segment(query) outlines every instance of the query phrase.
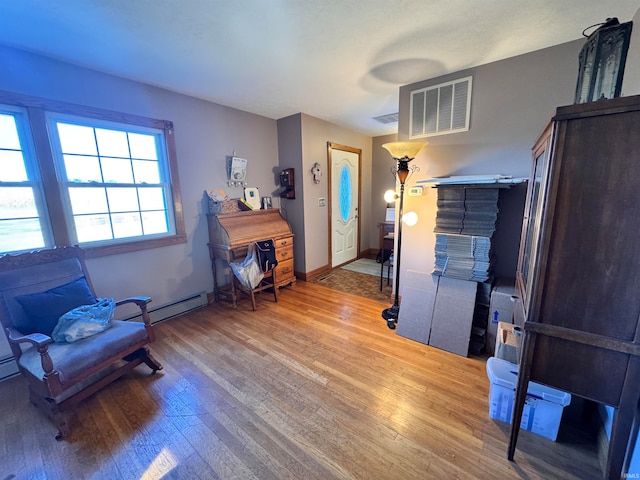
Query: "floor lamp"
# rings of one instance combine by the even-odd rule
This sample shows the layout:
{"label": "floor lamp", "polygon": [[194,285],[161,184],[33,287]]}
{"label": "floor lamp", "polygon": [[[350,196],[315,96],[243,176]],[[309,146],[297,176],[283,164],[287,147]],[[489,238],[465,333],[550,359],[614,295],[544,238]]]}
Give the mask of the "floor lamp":
{"label": "floor lamp", "polygon": [[[392,200],[399,198],[399,215],[396,251],[394,255],[395,259],[395,292],[393,305],[382,312],[382,317],[386,320],[387,324],[390,329],[395,329],[399,314],[399,289],[402,237],[402,230],[403,204],[405,183],[410,174],[416,167],[410,170],[408,164],[427,143],[425,142],[394,142],[381,145],[386,149],[397,162],[397,169],[395,173],[397,179],[400,183],[400,191],[399,196],[392,191],[393,195]],[[385,200],[389,201],[386,197]]]}

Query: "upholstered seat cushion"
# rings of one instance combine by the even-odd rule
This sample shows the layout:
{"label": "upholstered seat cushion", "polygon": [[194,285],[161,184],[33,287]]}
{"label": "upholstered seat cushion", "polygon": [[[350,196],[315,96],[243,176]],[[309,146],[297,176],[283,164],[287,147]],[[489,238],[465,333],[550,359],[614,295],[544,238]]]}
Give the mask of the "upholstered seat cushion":
{"label": "upholstered seat cushion", "polygon": [[[83,372],[131,346],[149,337],[143,323],[134,321],[126,321],[112,320],[112,327],[103,332],[70,344],[62,343],[54,343],[49,345],[48,350],[55,370],[59,373],[61,382],[64,383]],[[19,359],[20,366],[28,370],[37,378],[43,378],[44,372],[42,368],[40,355],[35,348],[29,348]]]}

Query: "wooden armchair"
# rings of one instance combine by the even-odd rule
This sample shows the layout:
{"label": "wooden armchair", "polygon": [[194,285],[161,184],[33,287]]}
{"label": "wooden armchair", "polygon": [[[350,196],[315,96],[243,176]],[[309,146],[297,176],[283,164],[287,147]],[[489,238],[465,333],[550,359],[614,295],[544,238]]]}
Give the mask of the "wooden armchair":
{"label": "wooden armchair", "polygon": [[65,247],[0,257],[0,322],[6,335],[20,372],[28,380],[30,401],[45,412],[54,422],[59,430],[56,440],[69,433],[65,412],[87,397],[144,362],[154,373],[163,368],[151,355],[147,347],[154,339],[154,333],[147,310],[150,297],[134,297],[116,302],[116,306],[132,302],[141,309],[142,322],[113,320],[110,328],[98,334],[70,343],[54,343],[50,335],[59,316],[78,306],[95,301],[95,293],[84,262],[83,250],[78,247]]}

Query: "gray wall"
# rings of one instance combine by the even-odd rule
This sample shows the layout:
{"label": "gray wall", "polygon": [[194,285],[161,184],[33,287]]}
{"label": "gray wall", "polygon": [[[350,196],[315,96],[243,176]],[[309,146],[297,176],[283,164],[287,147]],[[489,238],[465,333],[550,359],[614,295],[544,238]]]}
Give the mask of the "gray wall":
{"label": "gray wall", "polygon": [[[304,227],[305,246],[304,259],[305,272],[310,272],[329,265],[328,241],[329,237],[329,213],[328,202],[330,191],[328,175],[327,141],[333,143],[362,150],[361,159],[361,178],[360,193],[362,198],[360,215],[361,227],[360,246],[361,250],[370,248],[371,239],[369,234],[372,222],[371,197],[372,173],[372,138],[354,131],[347,130],[320,119],[302,113],[302,173],[296,178],[303,183]],[[315,162],[319,163],[324,173],[319,184],[314,184],[311,169]],[[327,206],[319,208],[317,200],[322,197],[327,198]]]}
{"label": "gray wall", "polygon": [[[327,141],[362,149],[362,191],[363,199],[361,249],[368,249],[377,244],[377,237],[371,238],[371,137],[352,131],[304,114],[297,114],[277,121],[137,82],[124,79],[0,45],[0,62],[4,70],[0,80],[0,90],[120,112],[173,121],[186,232],[189,240],[184,244],[92,259],[87,262],[98,294],[104,297],[120,298],[134,294],[152,295],[155,305],[168,303],[201,291],[212,292],[213,286],[207,243],[205,190],[223,189],[233,198],[242,197],[242,188],[226,186],[226,157],[235,154],[248,160],[247,184],[259,188],[261,196],[272,195],[274,208],[281,207],[295,234],[296,272],[306,272],[328,265],[328,219],[326,207],[318,207],[317,197],[327,197]],[[288,167],[296,168],[296,200],[279,199],[279,171]],[[310,171],[314,162],[320,163],[325,174],[318,185],[313,183]],[[223,283],[230,281],[227,273],[218,278]]]}
{"label": "gray wall", "polygon": [[[295,235],[294,248],[296,273],[309,273],[329,267],[329,210],[328,205],[330,190],[328,171],[328,142],[361,149],[361,192],[362,200],[360,216],[361,224],[360,250],[373,249],[373,244],[377,244],[377,237],[371,237],[372,226],[371,190],[372,180],[372,141],[370,137],[357,132],[345,129],[320,119],[301,113],[278,120],[278,140],[280,152],[280,167],[295,167],[296,193],[296,200],[282,200],[282,204]],[[314,184],[311,169],[315,162],[320,164],[323,173],[318,184]],[[326,198],[325,207],[319,206],[318,198]]]}
{"label": "gray wall", "polygon": [[294,268],[296,272],[306,272],[304,253],[305,231],[303,192],[304,185],[302,181],[303,169],[302,136],[302,123],[301,114],[297,114],[277,120],[277,127],[279,158],[279,169],[294,168],[295,189],[296,199],[281,199],[281,206],[283,214],[289,222],[294,234]]}
{"label": "gray wall", "polygon": [[0,89],[39,97],[173,121],[174,125],[187,243],[89,260],[88,264],[98,295],[105,297],[120,298],[134,294],[147,294],[153,297],[154,305],[166,303],[200,291],[212,291],[212,277],[207,247],[206,206],[203,196],[205,190],[222,188],[233,197],[240,197],[243,189],[226,187],[226,157],[234,153],[248,159],[247,183],[258,188],[262,195],[278,190],[274,173],[278,163],[277,127],[276,121],[136,82],[123,79],[6,47],[0,47],[0,64],[4,67],[0,78]]}
{"label": "gray wall", "polygon": [[[558,105],[572,104],[577,76],[577,57],[583,41],[575,41],[471,69],[405,86],[400,89],[399,118],[399,140],[409,140],[409,97],[412,90],[470,75],[473,79],[470,131],[426,138],[429,143],[414,160],[421,170],[408,181],[407,188],[415,185],[415,181],[432,177],[466,174],[498,174],[528,177],[531,163],[531,148],[536,138],[549,120]],[[429,273],[433,270],[435,237],[433,231],[435,224],[437,191],[428,187],[422,197],[406,197],[405,211],[417,211],[420,220],[416,226],[404,229],[401,268],[401,291],[405,272],[410,269]],[[515,256],[518,248],[522,206],[524,195],[517,193],[510,197],[514,203],[505,207],[511,218],[500,226],[508,230],[506,237],[514,240],[500,242],[498,254],[507,259],[509,267],[501,270],[501,275],[515,275]]]}
{"label": "gray wall", "polygon": [[372,228],[370,233],[372,241],[376,244],[369,247],[378,249],[379,232],[378,223],[385,221],[386,210],[387,204],[384,200],[383,195],[387,190],[395,188],[395,178],[392,174],[392,169],[396,170],[396,163],[390,155],[388,151],[382,148],[383,144],[396,141],[398,135],[392,134],[373,138],[372,181],[371,195],[372,213]]}
{"label": "gray wall", "polygon": [[[632,32],[624,76],[622,90],[622,95],[627,96],[640,94],[640,34],[638,34],[636,29],[640,28],[640,8],[635,14],[632,20],[633,24]],[[620,19],[621,23],[629,20],[624,19]]]}

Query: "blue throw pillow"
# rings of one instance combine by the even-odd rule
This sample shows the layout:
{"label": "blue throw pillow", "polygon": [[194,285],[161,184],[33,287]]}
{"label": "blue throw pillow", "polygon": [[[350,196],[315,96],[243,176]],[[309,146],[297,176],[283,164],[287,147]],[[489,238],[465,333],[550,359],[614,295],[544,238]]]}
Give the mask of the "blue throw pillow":
{"label": "blue throw pillow", "polygon": [[92,304],[97,301],[90,289],[85,277],[81,277],[77,280],[61,286],[39,293],[16,296],[16,300],[20,303],[29,318],[29,323],[15,326],[22,334],[41,333],[50,336],[59,320],[60,316],[79,306]]}

